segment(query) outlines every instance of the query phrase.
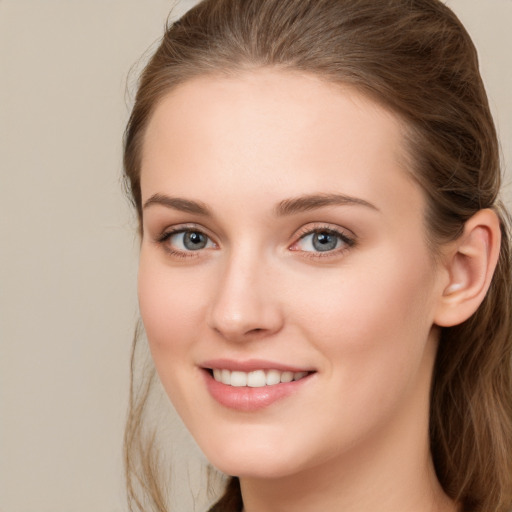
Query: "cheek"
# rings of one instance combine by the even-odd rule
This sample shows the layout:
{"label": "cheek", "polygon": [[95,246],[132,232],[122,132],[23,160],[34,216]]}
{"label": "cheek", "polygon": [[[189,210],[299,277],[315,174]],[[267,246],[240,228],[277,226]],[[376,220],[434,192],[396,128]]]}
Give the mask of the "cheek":
{"label": "cheek", "polygon": [[[381,425],[399,413],[427,400],[435,344],[429,344],[431,329],[429,294],[422,292],[432,286],[430,266],[421,267],[411,261],[398,261],[394,255],[388,259],[383,255],[377,265],[363,265],[360,272],[355,266],[337,271],[338,275],[315,282],[301,298],[300,322],[302,337],[309,340],[324,357],[323,375],[332,383],[332,406],[318,414],[317,421],[328,429],[326,436],[352,436],[356,431],[358,436],[363,436],[376,425]],[[329,420],[332,416],[345,417],[342,433],[339,423]]]}
{"label": "cheek", "polygon": [[[377,262],[374,258],[362,259],[356,264],[334,269],[331,275],[316,279],[303,288],[300,315],[302,319],[301,324],[307,338],[315,341],[319,350],[327,352],[337,361],[352,361],[352,365],[342,365],[346,372],[352,374],[366,370],[372,374],[392,373],[407,364],[419,364],[432,324],[433,307],[431,303],[432,271],[427,255],[417,255],[421,259],[391,250],[380,254]],[[297,289],[295,296],[300,296]]]}
{"label": "cheek", "polygon": [[185,272],[173,272],[164,266],[160,266],[149,260],[142,250],[139,268],[138,281],[138,292],[140,312],[157,369],[162,358],[169,354],[175,354],[186,349],[194,338],[199,336],[200,319],[204,317],[204,309],[203,305],[205,301],[204,284],[194,274]]}
{"label": "cheek", "polygon": [[160,380],[168,396],[182,417],[187,416],[189,410],[187,399],[192,391],[186,386],[190,381],[190,375],[198,371],[194,363],[194,348],[202,333],[201,321],[204,317],[205,292],[204,279],[199,283],[192,273],[182,272],[174,272],[169,267],[155,263],[155,259],[146,258],[144,252],[141,251],[138,279],[138,287],[139,307],[153,361]]}

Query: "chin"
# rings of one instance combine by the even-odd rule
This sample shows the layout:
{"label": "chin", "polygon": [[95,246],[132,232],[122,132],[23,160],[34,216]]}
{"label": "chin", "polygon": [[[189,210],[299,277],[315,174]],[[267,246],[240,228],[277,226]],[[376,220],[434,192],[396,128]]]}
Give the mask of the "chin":
{"label": "chin", "polygon": [[298,450],[286,450],[286,446],[282,443],[264,442],[247,442],[243,440],[237,441],[232,440],[228,443],[214,446],[210,445],[205,449],[200,445],[208,460],[219,470],[228,475],[246,478],[276,479],[285,477],[305,469],[306,461],[296,459]]}

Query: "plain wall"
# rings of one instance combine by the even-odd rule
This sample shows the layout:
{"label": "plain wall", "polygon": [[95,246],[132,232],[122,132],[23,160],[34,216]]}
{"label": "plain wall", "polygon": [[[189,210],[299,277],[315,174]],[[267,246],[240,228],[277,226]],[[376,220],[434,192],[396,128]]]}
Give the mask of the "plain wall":
{"label": "plain wall", "polygon": [[[129,384],[129,353],[134,325],[137,317],[136,288],[137,243],[134,220],[121,188],[121,138],[129,110],[125,98],[125,86],[129,69],[161,34],[172,2],[161,0],[0,0],[0,512],[118,512],[126,509],[122,475],[122,438]],[[459,14],[478,46],[482,68],[502,142],[510,182],[512,162],[512,0],[452,0],[447,3]],[[180,1],[176,13],[181,12],[194,2]],[[507,186],[508,205],[512,200],[511,186]]]}

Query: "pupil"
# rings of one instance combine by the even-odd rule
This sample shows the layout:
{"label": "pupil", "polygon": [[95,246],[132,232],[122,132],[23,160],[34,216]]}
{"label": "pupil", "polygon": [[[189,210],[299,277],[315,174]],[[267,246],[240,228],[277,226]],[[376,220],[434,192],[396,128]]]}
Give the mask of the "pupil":
{"label": "pupil", "polygon": [[337,237],[328,233],[316,233],[313,238],[313,245],[316,250],[321,251],[326,251],[331,250],[335,248],[337,244]]}
{"label": "pupil", "polygon": [[192,250],[197,250],[201,249],[205,247],[207,242],[206,236],[201,233],[195,232],[186,232],[184,238],[184,245],[187,249]]}

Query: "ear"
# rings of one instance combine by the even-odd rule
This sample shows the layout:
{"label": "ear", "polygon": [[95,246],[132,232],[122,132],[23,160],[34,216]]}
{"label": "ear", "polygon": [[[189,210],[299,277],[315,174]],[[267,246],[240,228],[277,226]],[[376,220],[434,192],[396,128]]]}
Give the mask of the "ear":
{"label": "ear", "polygon": [[442,294],[439,298],[434,319],[434,323],[442,327],[448,327],[460,324],[469,318],[478,308],[482,302],[488,290],[498,259],[501,239],[500,222],[495,212],[489,209],[484,209],[479,211],[466,222],[463,233],[453,244],[449,244],[449,249],[444,258],[448,278],[448,282],[443,284]]}

